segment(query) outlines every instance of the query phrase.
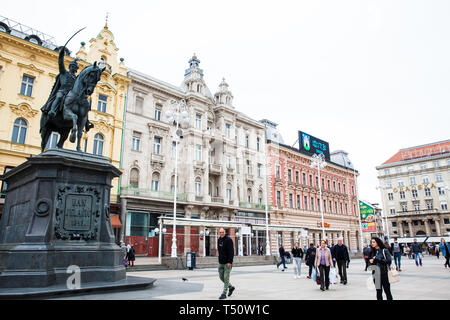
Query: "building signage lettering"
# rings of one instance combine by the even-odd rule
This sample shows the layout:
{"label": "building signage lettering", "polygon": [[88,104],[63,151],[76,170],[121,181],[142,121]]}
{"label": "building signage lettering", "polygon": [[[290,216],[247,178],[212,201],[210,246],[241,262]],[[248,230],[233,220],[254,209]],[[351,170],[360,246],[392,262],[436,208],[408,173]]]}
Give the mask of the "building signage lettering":
{"label": "building signage lettering", "polygon": [[427,189],[431,189],[436,188],[436,186],[433,182],[430,187],[430,184],[417,185],[413,185],[409,187],[405,187],[395,188],[393,190],[394,193],[406,191],[417,190]]}

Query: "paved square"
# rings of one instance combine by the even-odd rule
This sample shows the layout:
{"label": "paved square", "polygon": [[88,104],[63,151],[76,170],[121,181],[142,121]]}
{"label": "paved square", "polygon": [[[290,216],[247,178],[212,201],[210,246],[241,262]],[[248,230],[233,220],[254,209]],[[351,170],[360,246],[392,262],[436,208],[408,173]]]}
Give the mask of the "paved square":
{"label": "paved square", "polygon": [[[226,300],[372,300],[376,300],[376,290],[368,290],[366,284],[367,280],[370,276],[369,272],[364,272],[364,263],[362,259],[353,259],[348,270],[348,284],[344,286],[339,284],[330,287],[329,291],[322,292],[312,280],[306,278],[307,268],[306,264],[302,264],[302,275],[300,279],[294,279],[292,264],[288,264],[288,268],[284,273],[277,269],[275,265],[239,267],[233,268],[231,275],[231,282],[236,288],[234,295]],[[209,269],[183,270],[153,271],[149,272],[129,272],[128,275],[147,277],[152,277],[158,279],[153,288],[143,290],[54,298],[58,300],[66,299],[89,300],[107,300],[111,299],[124,300],[217,300],[222,290],[222,284],[219,279],[217,269],[211,268]],[[413,259],[402,258],[402,271],[400,275],[400,282],[392,285],[391,290],[395,300],[450,300],[450,269],[444,269],[444,258],[425,256],[423,261],[424,267],[416,267]],[[183,282],[182,277],[189,280]]]}

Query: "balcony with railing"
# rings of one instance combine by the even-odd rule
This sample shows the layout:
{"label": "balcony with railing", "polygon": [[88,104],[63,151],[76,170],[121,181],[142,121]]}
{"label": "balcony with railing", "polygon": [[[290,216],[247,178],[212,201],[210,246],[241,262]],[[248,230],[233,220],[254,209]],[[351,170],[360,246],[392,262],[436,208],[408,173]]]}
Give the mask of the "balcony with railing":
{"label": "balcony with railing", "polygon": [[222,165],[218,164],[209,164],[209,170],[210,174],[219,174],[219,176],[222,172]]}
{"label": "balcony with railing", "polygon": [[151,162],[164,163],[164,155],[152,153],[151,156]]}
{"label": "balcony with railing", "polygon": [[[263,210],[265,210],[265,204],[254,203],[244,202],[239,202],[239,207],[245,209]],[[269,204],[268,206],[268,210],[271,210],[272,208]]]}
{"label": "balcony with railing", "polygon": [[404,216],[415,215],[434,214],[439,212],[440,211],[436,208],[434,208],[432,209],[414,210],[398,211],[395,212],[395,214],[389,216]]}
{"label": "balcony with railing", "polygon": [[220,197],[211,197],[211,201],[214,203],[224,203],[224,198]]}
{"label": "balcony with railing", "polygon": [[[156,191],[149,189],[138,188],[128,187],[122,187],[120,193],[121,195],[130,196],[142,197],[151,199],[172,200],[174,199],[174,192]],[[177,201],[187,201],[187,194],[178,193],[177,196]]]}

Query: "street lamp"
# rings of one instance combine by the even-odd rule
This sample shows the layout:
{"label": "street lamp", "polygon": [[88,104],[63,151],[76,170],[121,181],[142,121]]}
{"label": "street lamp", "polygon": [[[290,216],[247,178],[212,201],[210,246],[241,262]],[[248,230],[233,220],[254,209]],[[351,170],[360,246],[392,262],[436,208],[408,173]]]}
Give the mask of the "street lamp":
{"label": "street lamp", "polygon": [[[385,237],[387,233],[387,240],[389,243],[389,227],[387,217],[387,213],[384,206],[384,201],[383,194],[382,190],[384,190],[387,188],[380,186],[376,186],[376,189],[380,190],[381,195],[381,199],[383,206],[382,211],[382,215],[383,227],[385,231]],[[386,220],[385,222],[383,218],[387,219]]]}
{"label": "street lamp", "polygon": [[319,195],[320,199],[319,201],[322,220],[322,230],[323,236],[321,237],[325,240],[327,239],[326,238],[324,226],[324,218],[322,201],[321,180],[320,173],[320,169],[323,169],[327,164],[325,160],[325,158],[323,154],[314,154],[312,157],[313,159],[310,166],[313,169],[317,167],[318,171],[319,191]]}
{"label": "street lamp", "polygon": [[158,260],[161,265],[162,255],[161,249],[162,243],[162,234],[167,232],[166,228],[163,228],[162,225],[162,219],[160,219],[160,228],[155,228],[155,230],[154,230],[156,234],[159,234],[158,256]]}
{"label": "street lamp", "polygon": [[176,259],[177,255],[176,234],[176,203],[177,199],[178,169],[178,146],[179,140],[183,135],[182,129],[181,131],[180,126],[186,130],[189,126],[189,115],[185,101],[186,100],[177,101],[172,99],[169,103],[170,103],[169,109],[166,111],[166,115],[168,123],[176,126],[175,143],[175,167],[174,196],[173,219],[173,233],[172,238],[171,257]]}

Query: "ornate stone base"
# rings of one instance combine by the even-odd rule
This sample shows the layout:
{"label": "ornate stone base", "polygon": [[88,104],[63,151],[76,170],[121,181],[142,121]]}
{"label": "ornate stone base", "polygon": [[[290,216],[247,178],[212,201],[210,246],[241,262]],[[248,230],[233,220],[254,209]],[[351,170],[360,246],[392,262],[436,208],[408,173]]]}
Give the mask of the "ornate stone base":
{"label": "ornate stone base", "polygon": [[109,216],[109,205],[111,180],[121,174],[119,170],[112,166],[106,158],[72,151],[52,149],[28,160],[3,176],[8,185],[7,194],[3,215],[0,224],[0,288],[34,288],[58,285],[65,285],[75,269],[79,271],[81,283],[100,282],[116,282],[126,279],[125,269],[122,263],[123,255],[120,248],[115,244],[115,239]]}

